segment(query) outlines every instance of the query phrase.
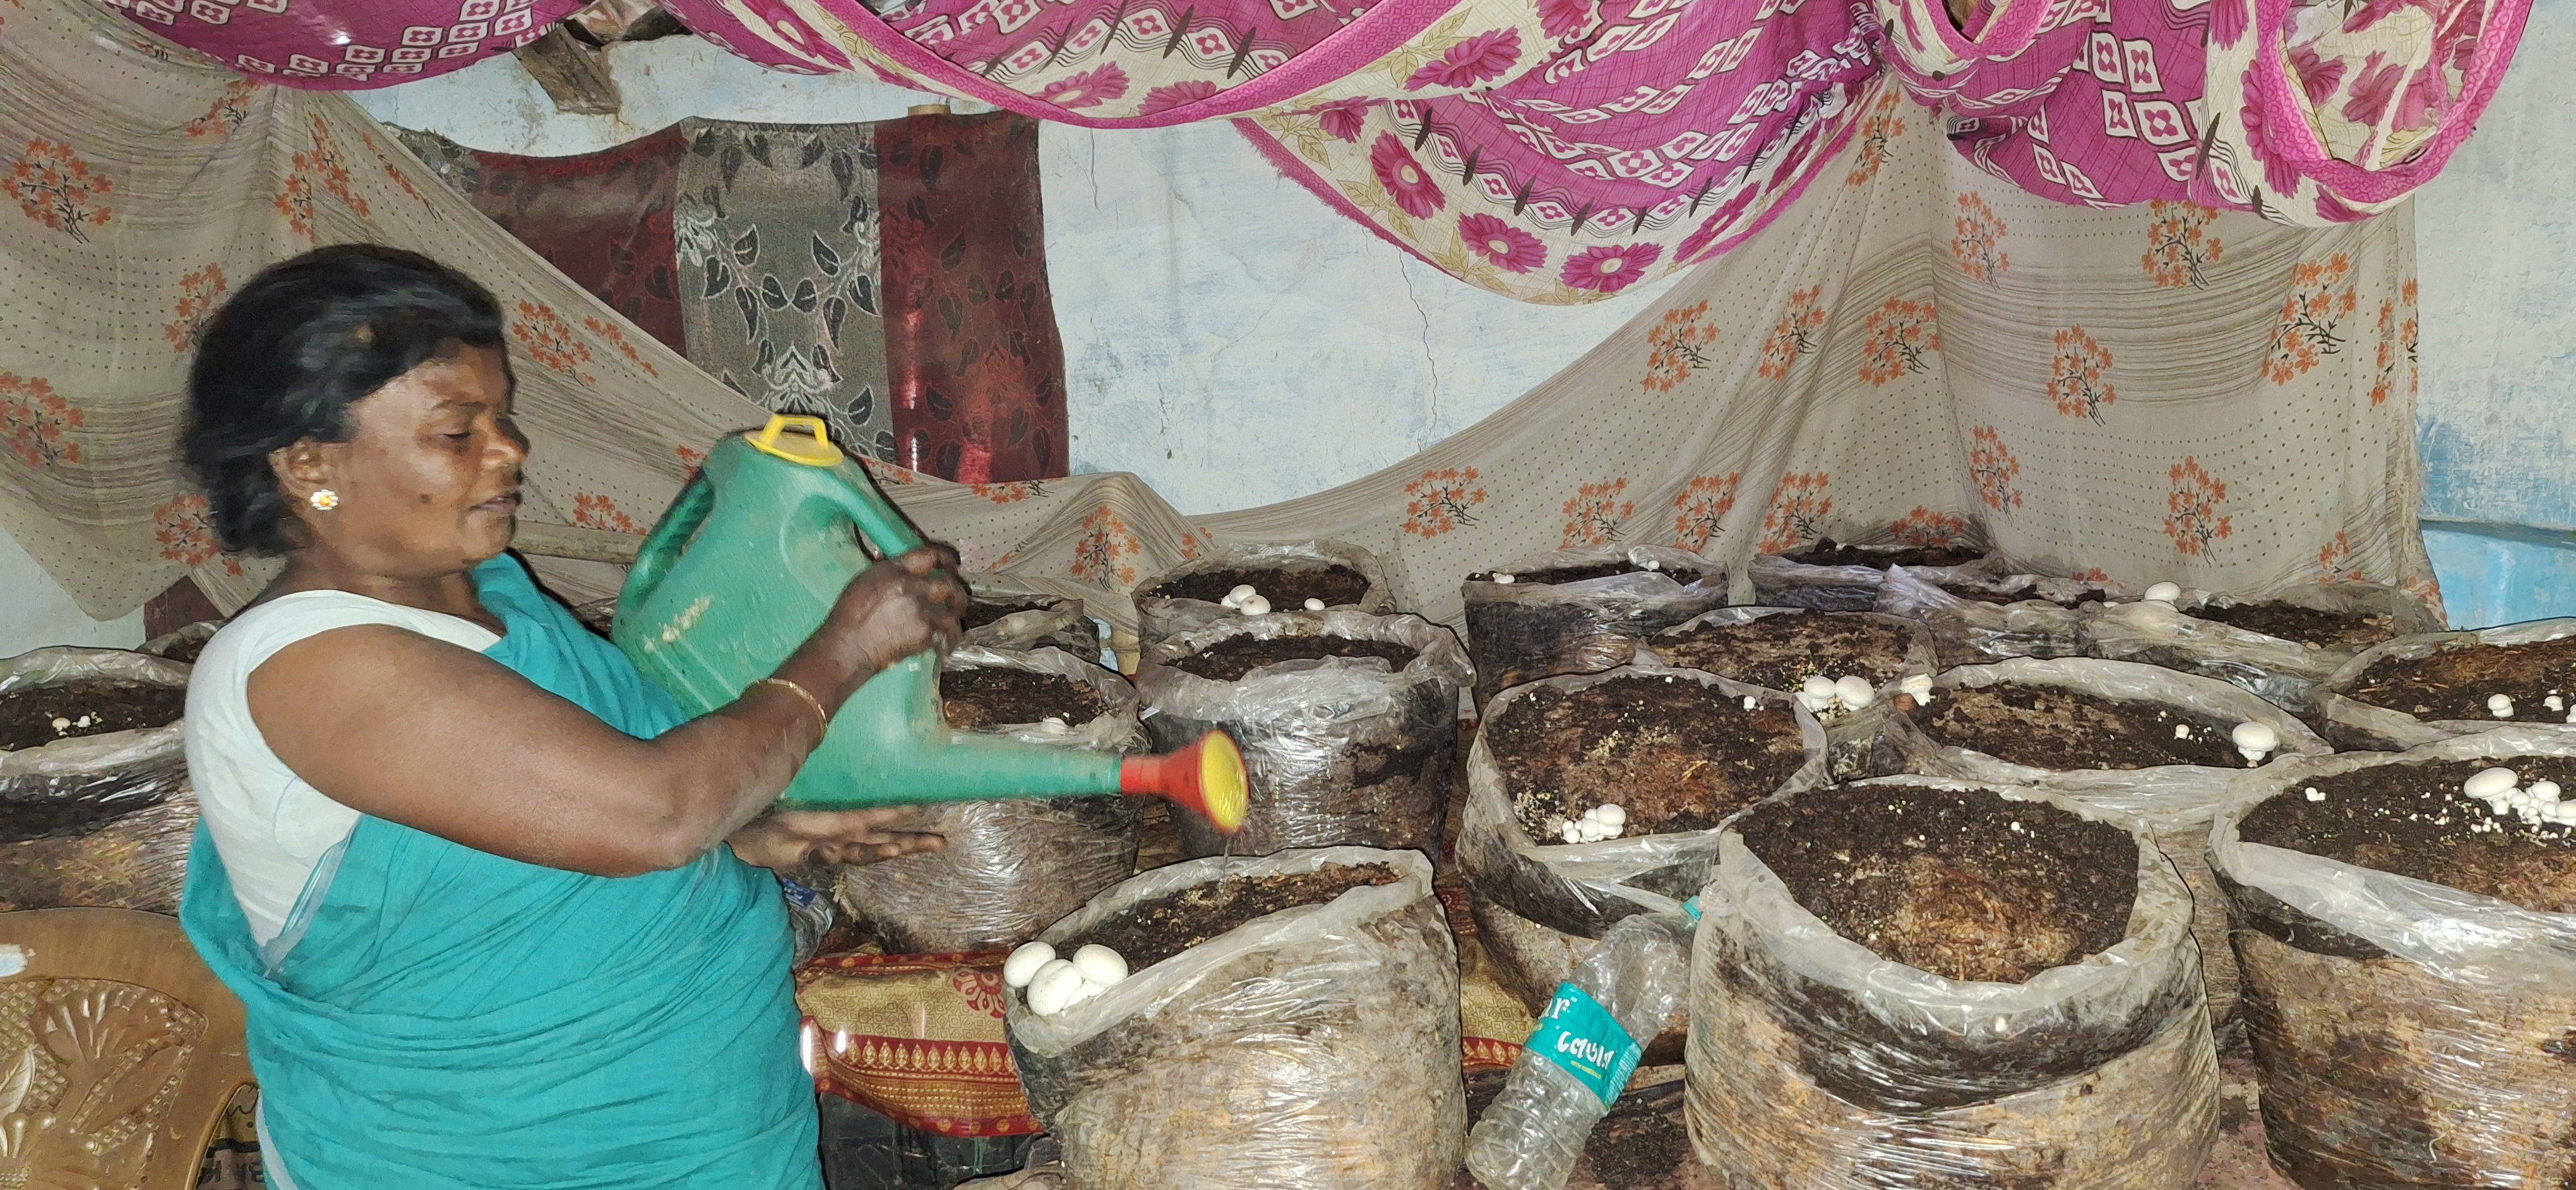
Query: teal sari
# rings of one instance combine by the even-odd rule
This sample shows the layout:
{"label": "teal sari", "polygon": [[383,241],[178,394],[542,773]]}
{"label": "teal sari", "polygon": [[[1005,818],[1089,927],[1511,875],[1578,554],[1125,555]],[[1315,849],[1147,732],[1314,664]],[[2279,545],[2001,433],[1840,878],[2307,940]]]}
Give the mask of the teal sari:
{"label": "teal sari", "polygon": [[[370,815],[316,870],[281,937],[264,950],[254,942],[218,855],[201,827],[191,859],[181,918],[194,944],[247,1008],[249,1058],[262,1087],[265,1133],[296,1190],[705,1187],[812,1190],[819,1185],[813,1086],[800,1064],[788,925],[777,880],[720,847],[675,870],[613,879],[549,869],[491,855]],[[475,571],[483,603],[507,628],[487,656],[630,735],[650,739],[684,720],[674,703],[537,588],[518,561],[504,555]]]}

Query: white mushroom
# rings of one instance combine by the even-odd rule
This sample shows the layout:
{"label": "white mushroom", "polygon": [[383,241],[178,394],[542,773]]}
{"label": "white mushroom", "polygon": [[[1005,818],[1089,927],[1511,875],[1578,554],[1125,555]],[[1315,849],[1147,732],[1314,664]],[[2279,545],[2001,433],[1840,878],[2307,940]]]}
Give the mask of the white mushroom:
{"label": "white mushroom", "polygon": [[2311,802],[2323,802],[2327,796],[2318,788],[2311,786],[2304,789],[2304,797]]}
{"label": "white mushroom", "polygon": [[1094,943],[1082,946],[1074,954],[1071,960],[1075,969],[1088,982],[1103,988],[1114,986],[1125,979],[1129,973],[1128,963],[1117,952],[1106,946]]}
{"label": "white mushroom", "polygon": [[2174,729],[2174,738],[2178,740],[2188,740],[2192,738],[2192,730],[2189,724],[2177,724]]}
{"label": "white mushroom", "polygon": [[1239,584],[1231,589],[1220,602],[1224,606],[1231,608],[1239,608],[1244,601],[1258,594],[1256,588],[1249,584]]}
{"label": "white mushroom", "polygon": [[2492,801],[2516,787],[2519,779],[2515,770],[2502,767],[2490,767],[2471,776],[2463,783],[2462,792],[2468,797],[2484,801]]}
{"label": "white mushroom", "polygon": [[2278,749],[2281,741],[2277,730],[2261,722],[2249,721],[2238,724],[2231,733],[2232,741],[2251,764],[2260,764],[2269,753]]}
{"label": "white mushroom", "polygon": [[1027,1003],[1030,1010],[1040,1016],[1051,1016],[1075,1002],[1085,981],[1070,961],[1059,959],[1051,962],[1041,969],[1033,979],[1027,991]]}
{"label": "white mushroom", "polygon": [[1038,971],[1056,958],[1056,952],[1050,944],[1042,941],[1033,941],[1022,945],[1011,952],[1003,966],[1003,977],[1007,987],[1024,988],[1030,985]]}
{"label": "white mushroom", "polygon": [[1517,581],[1514,574],[1497,572],[1490,577],[1495,584],[1509,585]]}
{"label": "white mushroom", "polygon": [[1624,807],[1616,804],[1606,804],[1595,808],[1593,812],[1605,824],[1615,827],[1623,827],[1627,819]]}
{"label": "white mushroom", "polygon": [[1758,697],[1749,695],[1743,698],[1742,703],[1743,709],[1748,712],[1757,710],[1759,706],[1759,702]]}
{"label": "white mushroom", "polygon": [[2178,584],[2170,582],[2158,582],[2148,587],[2142,597],[2147,601],[2171,604],[2181,597],[2182,591]]}
{"label": "white mushroom", "polygon": [[1857,710],[1871,705],[1875,700],[1875,690],[1866,679],[1853,675],[1847,675],[1836,680],[1834,684],[1836,695],[1845,706]]}
{"label": "white mushroom", "polygon": [[1319,598],[1310,597],[1303,602],[1304,609],[1310,612],[1317,612],[1325,610],[1327,606],[1325,602]]}
{"label": "white mushroom", "polygon": [[2554,804],[2560,802],[2563,791],[2558,783],[2548,780],[2541,780],[2533,783],[2525,791],[2528,796],[2537,802]]}
{"label": "white mushroom", "polygon": [[1245,598],[1236,607],[1245,616],[1258,616],[1270,614],[1272,608],[1270,602],[1258,593]]}
{"label": "white mushroom", "polygon": [[2486,702],[2486,707],[2492,716],[2499,719],[2510,719],[2515,715],[2513,700],[2507,695],[2499,693],[2491,696]]}
{"label": "white mushroom", "polygon": [[2544,707],[2553,712],[2564,712],[2567,708],[2564,700],[2560,695],[2552,694],[2544,698]]}
{"label": "white mushroom", "polygon": [[58,733],[69,730],[72,726],[72,721],[64,717],[56,717],[51,720],[51,725]]}
{"label": "white mushroom", "polygon": [[1910,697],[1919,705],[1927,705],[1933,700],[1933,679],[1930,675],[1917,674],[1908,676],[1899,683],[1899,692]]}

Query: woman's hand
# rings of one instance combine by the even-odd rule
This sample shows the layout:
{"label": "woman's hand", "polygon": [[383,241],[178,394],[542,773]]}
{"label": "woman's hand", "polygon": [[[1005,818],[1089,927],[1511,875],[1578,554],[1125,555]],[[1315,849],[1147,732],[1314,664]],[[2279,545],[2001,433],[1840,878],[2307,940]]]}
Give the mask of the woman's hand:
{"label": "woman's hand", "polygon": [[934,545],[889,559],[862,573],[847,585],[822,625],[779,671],[779,676],[798,681],[836,707],[870,677],[912,655],[929,649],[943,653],[963,638],[961,620],[971,597],[956,576],[960,565],[957,554],[945,545]]}
{"label": "woman's hand", "polygon": [[943,850],[945,837],[913,828],[921,824],[919,807],[899,806],[835,812],[780,812],[763,817],[733,834],[728,841],[737,857],[747,864],[789,873],[816,865],[873,863],[907,854]]}

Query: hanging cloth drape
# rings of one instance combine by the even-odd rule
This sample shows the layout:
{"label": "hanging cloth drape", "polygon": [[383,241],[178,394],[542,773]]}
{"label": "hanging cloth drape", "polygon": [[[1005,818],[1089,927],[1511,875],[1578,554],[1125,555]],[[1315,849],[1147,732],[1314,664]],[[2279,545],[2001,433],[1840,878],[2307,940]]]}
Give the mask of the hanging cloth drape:
{"label": "hanging cloth drape", "polygon": [[[1336,489],[1265,508],[1185,519],[1129,474],[964,486],[884,467],[887,489],[929,533],[959,543],[969,567],[1122,589],[1224,541],[1337,538],[1378,552],[1404,605],[1454,621],[1464,573],[1570,543],[1680,544],[1720,560],[1740,590],[1748,559],[1817,538],[1935,541],[1980,533],[2009,554],[2065,572],[2229,590],[2358,577],[2434,594],[2414,516],[2421,485],[2413,438],[2415,295],[2409,213],[2333,229],[2295,229],[2176,201],[2109,212],[2049,203],[1973,169],[1919,112],[1864,95],[1870,125],[1764,233],[1692,275],[1554,379],[1428,452]],[[11,179],[1,230],[0,382],[0,523],[96,616],[121,615],[188,569],[219,602],[234,606],[257,590],[261,566],[217,554],[172,458],[189,330],[236,280],[315,242],[368,239],[431,252],[491,285],[509,311],[522,423],[534,441],[524,518],[559,524],[602,504],[649,523],[717,435],[759,422],[763,412],[620,319],[450,193],[344,98],[258,86],[132,50],[85,0],[23,0],[0,47],[0,177]],[[547,577],[578,598],[613,593],[613,567],[548,564]]]}

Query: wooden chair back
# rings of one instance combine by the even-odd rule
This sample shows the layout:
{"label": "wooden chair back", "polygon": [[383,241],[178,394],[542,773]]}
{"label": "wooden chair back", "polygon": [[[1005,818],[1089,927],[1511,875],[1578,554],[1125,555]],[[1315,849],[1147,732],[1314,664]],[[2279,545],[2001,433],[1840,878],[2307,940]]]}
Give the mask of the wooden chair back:
{"label": "wooden chair back", "polygon": [[120,909],[62,908],[0,914],[0,1185],[93,1186],[106,1190],[189,1190],[197,1181],[203,1156],[236,1091],[253,1080],[245,1053],[243,1009],[194,951],[177,922],[170,917]]}

